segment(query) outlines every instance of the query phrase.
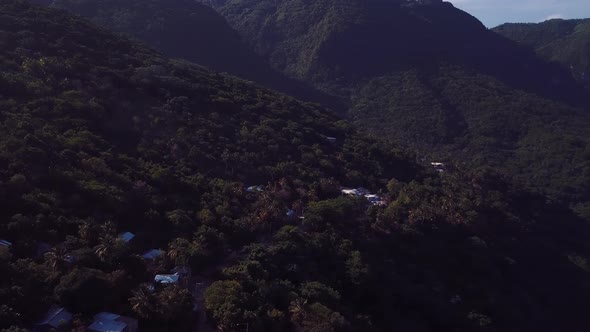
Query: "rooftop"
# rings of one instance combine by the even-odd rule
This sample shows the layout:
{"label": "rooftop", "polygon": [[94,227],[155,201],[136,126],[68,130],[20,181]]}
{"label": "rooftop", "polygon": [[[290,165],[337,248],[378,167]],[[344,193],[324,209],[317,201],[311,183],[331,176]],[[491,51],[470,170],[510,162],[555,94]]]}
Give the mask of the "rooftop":
{"label": "rooftop", "polygon": [[126,232],[119,235],[120,240],[121,238],[124,242],[128,242],[132,240],[135,236],[133,233],[129,232]]}
{"label": "rooftop", "polygon": [[142,255],[142,259],[143,258],[147,260],[153,260],[162,255],[163,253],[163,251],[159,249],[152,249],[150,250],[149,250]]}
{"label": "rooftop", "polygon": [[154,281],[157,283],[166,284],[171,284],[178,283],[179,279],[179,275],[177,274],[159,274],[154,277]]}
{"label": "rooftop", "polygon": [[126,328],[128,324],[114,320],[105,319],[99,318],[94,321],[89,327],[89,330],[95,332],[123,332]]}
{"label": "rooftop", "polygon": [[52,306],[48,311],[45,316],[43,320],[39,321],[36,325],[40,326],[44,325],[48,325],[54,328],[57,328],[65,323],[69,323],[72,319],[72,314],[62,307]]}
{"label": "rooftop", "polygon": [[122,316],[117,314],[106,312],[100,312],[94,316],[94,322],[89,326],[89,330],[95,332],[132,332],[137,330],[137,320],[129,317]]}
{"label": "rooftop", "polygon": [[260,192],[264,191],[264,187],[260,185],[253,185],[255,186],[250,186],[245,189],[249,192]]}

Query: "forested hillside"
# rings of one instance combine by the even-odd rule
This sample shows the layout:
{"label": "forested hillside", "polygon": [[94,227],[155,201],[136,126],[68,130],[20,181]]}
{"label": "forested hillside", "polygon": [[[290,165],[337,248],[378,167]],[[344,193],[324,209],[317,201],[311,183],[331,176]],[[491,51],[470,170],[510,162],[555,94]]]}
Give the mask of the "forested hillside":
{"label": "forested hillside", "polygon": [[338,100],[309,87],[306,83],[289,78],[272,68],[265,59],[253,52],[242,40],[239,34],[231,28],[224,18],[212,9],[193,0],[60,0],[51,1],[33,0],[53,7],[67,10],[78,15],[89,18],[95,23],[109,30],[133,37],[173,58],[181,58],[210,68],[217,71],[229,73],[258,83],[272,89],[281,91],[302,99],[317,102],[336,109],[341,109],[341,104]]}
{"label": "forested hillside", "polygon": [[[140,319],[140,331],[190,331],[199,312],[207,311],[208,323],[231,332],[247,327],[252,331],[584,331],[589,322],[585,310],[590,304],[588,226],[567,209],[548,202],[543,196],[527,193],[491,171],[468,172],[458,169],[440,173],[419,167],[407,153],[360,135],[346,122],[326,110],[189,63],[172,60],[64,12],[33,6],[17,0],[5,0],[0,5],[0,237],[3,241],[0,253],[0,330],[27,331],[53,303],[73,312],[73,329],[84,331],[97,311],[110,311]],[[191,267],[194,278],[207,286],[203,300],[180,285],[153,285],[154,274],[168,272],[174,267]],[[385,205],[372,205],[364,198],[341,196],[341,186],[364,186],[381,197]],[[140,254],[155,247],[163,252],[153,263]],[[120,235],[123,231],[136,234],[130,242]]]}
{"label": "forested hillside", "polygon": [[[73,327],[83,331],[94,313],[104,310],[139,318],[141,331],[192,331],[193,309],[207,311],[208,323],[233,332],[247,325],[250,331],[557,331],[584,331],[589,322],[585,311],[590,303],[588,226],[564,208],[547,202],[544,197],[522,191],[490,170],[475,173],[450,168],[441,174],[417,166],[409,155],[391,146],[362,136],[332,113],[226,75],[216,74],[196,65],[173,60],[62,12],[33,6],[17,0],[4,0],[0,5],[0,238],[13,244],[0,252],[0,329],[25,332],[54,303],[74,313]],[[196,279],[207,283],[203,304],[182,286],[149,286],[154,274],[169,271],[175,266],[190,266]],[[366,199],[341,196],[341,186],[364,186],[382,197],[386,206],[372,206]],[[150,248],[162,249],[162,255],[151,264],[138,256]],[[132,231],[137,237],[126,243],[119,234]]]}
{"label": "forested hillside", "polygon": [[587,84],[590,84],[590,19],[576,20],[567,20],[555,19],[536,24],[529,23],[525,24],[509,23],[501,25],[492,30],[508,38],[523,44],[531,46],[536,50],[538,54],[548,60],[558,62],[570,69],[581,80]]}
{"label": "forested hillside", "polygon": [[274,67],[293,77],[311,83],[323,91],[340,97],[348,103],[349,115],[356,124],[375,136],[393,140],[418,149],[423,155],[456,163],[465,163],[473,167],[492,166],[535,190],[549,193],[554,198],[570,203],[587,216],[590,198],[588,158],[589,134],[588,95],[567,69],[539,58],[530,47],[518,44],[486,29],[478,20],[445,2],[384,1],[372,0],[270,1],[229,0],[210,2],[250,43],[258,53],[268,58]]}

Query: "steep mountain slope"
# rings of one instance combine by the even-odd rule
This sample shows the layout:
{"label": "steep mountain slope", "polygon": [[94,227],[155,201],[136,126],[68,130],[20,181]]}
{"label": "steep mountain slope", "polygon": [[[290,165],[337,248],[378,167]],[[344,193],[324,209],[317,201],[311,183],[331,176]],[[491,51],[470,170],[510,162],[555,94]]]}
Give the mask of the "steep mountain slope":
{"label": "steep mountain slope", "polygon": [[226,72],[251,80],[268,87],[304,99],[322,103],[336,109],[342,108],[337,100],[309,87],[304,83],[288,78],[270,67],[266,61],[251,50],[242,40],[238,33],[229,26],[223,17],[210,8],[192,0],[151,0],[147,1],[133,0],[55,0],[43,4],[63,9],[88,18],[97,24],[111,30],[132,36],[171,57],[185,59],[195,63],[209,67],[217,71]]}
{"label": "steep mountain slope", "polygon": [[[76,314],[73,329],[84,330],[96,312],[105,310],[140,318],[141,331],[193,331],[193,296],[179,285],[148,287],[155,273],[167,273],[175,266],[190,266],[197,281],[212,282],[198,310],[206,309],[211,322],[230,330],[246,324],[252,331],[557,331],[584,331],[590,322],[585,312],[590,304],[588,226],[564,208],[548,203],[544,197],[524,192],[491,172],[451,172],[440,174],[423,169],[391,146],[365,138],[329,111],[195,65],[172,60],[64,12],[33,6],[19,0],[4,0],[0,4],[0,236],[13,243],[12,248],[0,251],[0,329],[20,330],[30,327],[50,304],[59,304]],[[340,186],[364,186],[381,195],[387,206],[371,206],[365,198],[341,197]],[[138,255],[154,247],[165,251],[153,264],[140,259]],[[117,235],[125,230],[137,234],[129,244]],[[262,184],[261,191],[245,189],[251,184]]]}
{"label": "steep mountain slope", "polygon": [[[309,82],[326,92],[339,96],[349,103],[349,115],[367,131],[379,137],[392,139],[417,148],[426,156],[479,166],[493,166],[507,174],[523,180],[526,185],[583,208],[590,202],[588,157],[589,117],[586,113],[588,95],[565,68],[542,60],[528,47],[519,45],[488,30],[476,19],[445,2],[332,0],[306,1],[291,0],[271,1],[227,0],[210,3],[246,38],[259,54],[267,57],[274,67],[293,77]],[[574,157],[563,160],[552,157],[557,155]]]}
{"label": "steep mountain slope", "polygon": [[563,20],[555,19],[536,24],[519,24],[509,23],[501,25],[492,30],[508,38],[523,44],[531,46],[536,50],[538,54],[548,60],[558,62],[571,69],[576,76],[587,84],[590,84],[590,19],[578,20]]}

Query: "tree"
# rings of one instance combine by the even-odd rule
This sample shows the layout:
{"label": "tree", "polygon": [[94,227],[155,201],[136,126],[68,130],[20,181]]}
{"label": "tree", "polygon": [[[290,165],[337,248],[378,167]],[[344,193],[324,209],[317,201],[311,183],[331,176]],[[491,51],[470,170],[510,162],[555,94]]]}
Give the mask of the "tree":
{"label": "tree", "polygon": [[67,266],[72,258],[68,253],[65,247],[59,246],[52,248],[52,250],[44,254],[46,263],[55,271],[64,271]]}
{"label": "tree", "polygon": [[170,323],[174,322],[178,324],[180,322],[185,321],[191,316],[193,307],[193,299],[192,295],[188,290],[176,285],[172,285],[163,288],[156,296],[156,310],[159,320]]}
{"label": "tree", "polygon": [[155,297],[153,293],[153,289],[150,289],[149,284],[142,284],[132,292],[133,296],[129,299],[132,309],[137,315],[140,318],[145,319],[149,319],[153,317],[155,310]]}
{"label": "tree", "polygon": [[291,304],[289,308],[291,315],[291,320],[295,327],[295,331],[302,332],[325,332],[342,331],[347,330],[350,324],[340,313],[332,311],[331,309],[320,303],[315,303],[309,304],[304,300],[296,299]]}
{"label": "tree", "polygon": [[191,244],[188,240],[181,238],[177,238],[170,242],[168,246],[167,256],[175,265],[179,266],[183,266],[188,264],[192,249],[191,248]]}
{"label": "tree", "polygon": [[206,289],[205,296],[205,304],[208,314],[217,324],[221,329],[234,326],[239,323],[243,323],[242,319],[243,315],[244,306],[242,302],[242,288],[239,282],[233,281],[216,281]]}
{"label": "tree", "polygon": [[109,282],[107,276],[100,270],[85,268],[75,269],[71,272],[63,276],[54,290],[56,296],[60,303],[69,308],[74,309],[78,312],[87,313],[93,313],[105,307],[109,301],[109,297],[104,295],[110,295],[112,291],[112,286]]}
{"label": "tree", "polygon": [[114,255],[116,238],[111,235],[108,235],[101,237],[100,242],[95,248],[95,253],[98,258],[103,262],[107,262],[111,261]]}

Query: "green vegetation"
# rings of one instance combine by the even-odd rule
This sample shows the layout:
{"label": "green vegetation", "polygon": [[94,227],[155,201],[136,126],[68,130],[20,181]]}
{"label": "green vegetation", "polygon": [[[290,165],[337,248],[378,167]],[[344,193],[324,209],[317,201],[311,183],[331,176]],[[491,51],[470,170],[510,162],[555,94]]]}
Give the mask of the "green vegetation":
{"label": "green vegetation", "polygon": [[496,32],[510,39],[533,47],[539,55],[548,60],[558,62],[570,69],[581,80],[590,85],[590,19],[578,20],[565,20],[555,19],[536,24],[504,24],[493,29]]}
{"label": "green vegetation", "polygon": [[[375,137],[392,140],[415,149],[427,160],[441,160],[471,167],[492,167],[533,190],[546,193],[553,198],[570,205],[587,218],[590,205],[588,156],[590,119],[587,113],[589,95],[565,67],[539,59],[529,47],[517,44],[485,28],[478,20],[446,3],[415,4],[405,1],[361,1],[357,0],[279,1],[228,0],[210,3],[247,39],[257,52],[269,58],[273,66],[291,76],[311,83],[317,88],[341,98],[348,103],[348,115],[354,123]],[[558,50],[579,49],[584,56],[590,53],[573,45]],[[580,22],[578,35],[585,40]]]}
{"label": "green vegetation", "polygon": [[306,100],[318,102],[339,110],[342,106],[337,100],[309,87],[305,84],[289,78],[274,70],[265,60],[250,49],[242,40],[238,33],[230,27],[223,17],[209,7],[192,0],[56,0],[45,4],[57,8],[64,9],[81,16],[88,18],[97,24],[109,30],[127,35],[139,40],[149,46],[162,52],[168,57],[184,59],[210,68],[216,71],[229,73],[255,82],[275,90],[281,91]]}
{"label": "green vegetation", "polygon": [[[105,310],[139,318],[141,331],[193,331],[193,310],[206,311],[209,322],[228,331],[241,330],[245,324],[252,331],[576,331],[590,323],[586,311],[590,303],[588,272],[590,226],[563,207],[526,191],[490,170],[466,171],[458,169],[439,174],[415,164],[413,156],[388,144],[367,138],[329,111],[189,63],[168,59],[160,54],[61,11],[33,6],[18,0],[0,2],[0,237],[14,243],[0,258],[0,330],[25,332],[53,304],[64,306],[74,314],[73,328],[83,331],[97,311]],[[168,273],[174,266],[189,266],[206,288],[202,299],[180,285],[150,285],[155,273]],[[341,196],[341,186],[363,186],[383,197],[387,206],[371,206],[366,199]],[[162,248],[163,254],[149,263],[138,255],[152,248]],[[137,236],[127,243],[118,235],[128,230]],[[261,183],[261,191],[246,188]]]}

